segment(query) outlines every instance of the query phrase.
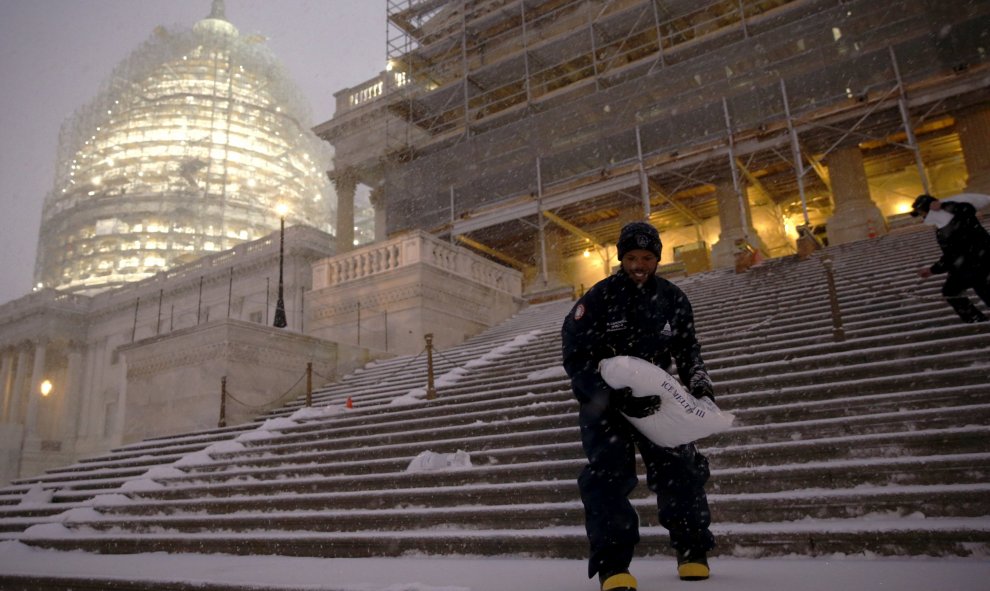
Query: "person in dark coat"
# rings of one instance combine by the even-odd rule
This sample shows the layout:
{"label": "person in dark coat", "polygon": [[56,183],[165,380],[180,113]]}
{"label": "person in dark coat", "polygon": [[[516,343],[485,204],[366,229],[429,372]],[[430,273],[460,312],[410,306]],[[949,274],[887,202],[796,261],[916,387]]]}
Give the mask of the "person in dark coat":
{"label": "person in dark coat", "polygon": [[916,198],[912,206],[911,216],[924,216],[925,224],[936,226],[936,240],[943,254],[933,265],[917,270],[918,275],[925,279],[936,274],[947,274],[941,294],[965,323],[986,322],[987,318],[970,300],[965,291],[971,288],[986,305],[990,307],[990,235],[977,218],[977,210],[990,204],[990,196],[972,193],[959,195],[942,201],[924,193]]}
{"label": "person in dark coat", "polygon": [[679,575],[685,580],[701,580],[710,576],[706,553],[716,545],[709,527],[711,518],[704,486],[709,477],[709,462],[691,443],[673,448],[659,447],[636,430],[622,414],[643,418],[660,408],[659,396],[635,397],[629,388],[614,390],[606,384],[598,370],[600,360],[619,355],[640,357],[669,372],[674,361],[678,377],[696,398],[707,397],[714,400],[713,388],[695,336],[693,312],[687,297],[676,285],[656,275],[662,246],[657,229],[645,222],[633,222],[622,228],[617,245],[620,269],[591,288],[576,304],[566,317],[562,329],[563,364],[580,405],[579,418],[582,442],[588,461],[578,480],[585,511],[586,528],[590,544],[589,578],[598,574],[603,590],[636,590],[636,581],[628,571],[638,539],[639,516],[627,498],[637,484],[635,451],[638,447],[645,464],[649,489],[656,493],[660,524],[670,532],[670,543],[677,554]]}

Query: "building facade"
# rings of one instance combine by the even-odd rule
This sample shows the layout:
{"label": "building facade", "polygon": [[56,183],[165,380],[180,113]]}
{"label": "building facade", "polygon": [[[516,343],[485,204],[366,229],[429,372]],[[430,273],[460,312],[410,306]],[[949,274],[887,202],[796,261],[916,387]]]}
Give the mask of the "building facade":
{"label": "building facade", "polygon": [[836,244],[882,234],[901,222],[911,200],[922,191],[944,196],[962,190],[988,191],[990,102],[986,29],[990,26],[990,2],[947,3],[923,0],[709,0],[701,3],[654,0],[502,0],[474,1],[389,0],[388,70],[366,83],[337,93],[337,113],[316,131],[337,148],[334,175],[341,201],[337,225],[346,226],[347,204],[356,182],[371,186],[382,235],[414,227],[456,240],[525,272],[528,285],[590,283],[607,273],[615,259],[612,244],[622,223],[649,218],[664,234],[664,266],[695,261],[728,268],[741,245],[774,257],[793,253],[799,229]]}
{"label": "building facade", "polygon": [[[469,251],[418,231],[366,247],[334,256],[331,237],[310,227],[293,226],[285,230],[284,245],[279,233],[92,296],[46,289],[0,306],[0,482],[26,477],[120,445],[150,437],[241,424],[305,394],[307,364],[312,364],[314,386],[328,383],[376,358],[422,352],[427,334],[440,351],[514,315],[522,305],[521,274]],[[286,327],[274,326],[280,295],[286,312]]]}
{"label": "building facade", "polygon": [[[259,407],[250,409],[231,404],[231,424],[248,419],[281,400],[272,400],[269,391],[294,384],[308,361],[316,361],[324,376],[332,375],[333,355],[327,343],[313,344],[302,335],[305,328],[304,294],[311,286],[311,264],[332,254],[331,236],[307,227],[291,227],[287,230],[283,261],[283,294],[288,326],[282,330],[272,326],[278,294],[280,247],[278,233],[92,296],[51,289],[41,290],[0,306],[0,437],[3,480],[34,473],[119,444],[150,436],[210,427],[218,424],[220,381],[229,365],[208,365],[209,358],[229,358],[231,343],[241,341],[257,350],[286,334],[293,336],[276,347],[281,353],[264,355],[253,364],[265,370],[265,380],[249,379],[244,370],[230,376],[232,392],[239,389],[238,398]],[[180,380],[149,385],[146,375],[167,373],[184,367]],[[52,384],[50,392],[42,394],[42,383]],[[236,329],[242,338],[228,337]]]}

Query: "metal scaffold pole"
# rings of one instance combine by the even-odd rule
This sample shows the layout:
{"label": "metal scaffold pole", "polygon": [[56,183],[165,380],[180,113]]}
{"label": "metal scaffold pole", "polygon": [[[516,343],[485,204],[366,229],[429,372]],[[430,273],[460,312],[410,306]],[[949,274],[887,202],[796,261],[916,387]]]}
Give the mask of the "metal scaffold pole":
{"label": "metal scaffold pole", "polygon": [[897,83],[899,95],[898,102],[900,112],[905,132],[907,137],[909,149],[913,152],[923,190],[926,194],[930,193],[930,189],[926,171],[920,149],[911,123],[909,110],[907,102],[907,98],[895,53],[893,47],[888,47],[893,68]]}
{"label": "metal scaffold pole", "polygon": [[651,211],[651,202],[649,185],[649,181],[645,169],[643,158],[643,154],[640,127],[637,125],[635,129],[637,150],[638,166],[638,171],[640,183],[640,189],[641,197],[644,213],[644,219],[649,219]]}
{"label": "metal scaffold pole", "polygon": [[546,258],[545,219],[542,209],[543,192],[542,187],[541,160],[538,156],[536,162],[537,202],[537,223],[540,246],[540,261],[541,263],[540,274],[543,284],[546,285],[548,281],[548,272]]}
{"label": "metal scaffold pole", "polygon": [[797,132],[791,115],[785,81],[781,77],[780,82],[780,86],[790,139],[796,177],[802,208],[803,217],[805,226],[810,226],[810,218],[808,212],[804,181],[804,176],[805,172]]}
{"label": "metal scaffold pole", "polygon": [[745,191],[742,189],[736,162],[734,139],[728,107],[726,99],[723,96],[722,101],[723,110],[728,137],[728,152],[734,189],[738,198],[743,235],[748,242],[750,238],[749,231],[750,223],[746,214]]}

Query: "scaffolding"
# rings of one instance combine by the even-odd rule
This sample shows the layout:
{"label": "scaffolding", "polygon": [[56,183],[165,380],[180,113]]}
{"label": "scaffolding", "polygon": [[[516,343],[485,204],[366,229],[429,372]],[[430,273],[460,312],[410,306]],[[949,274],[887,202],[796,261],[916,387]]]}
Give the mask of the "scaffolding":
{"label": "scaffolding", "polygon": [[37,286],[92,293],[127,282],[139,280],[210,253],[226,250],[278,230],[279,220],[274,208],[279,202],[288,206],[290,223],[305,223],[331,234],[335,197],[326,174],[331,162],[328,147],[310,131],[308,110],[293,83],[259,37],[243,37],[224,16],[222,3],[214,2],[213,13],[190,30],[169,32],[161,28],[115,69],[98,95],[62,126],[54,187],[45,200],[35,274]]}
{"label": "scaffolding", "polygon": [[912,1],[822,0],[729,0],[700,2],[648,0],[388,0],[388,54],[391,71],[405,83],[379,100],[395,121],[388,142],[385,181],[390,232],[417,227],[453,237],[461,236],[510,260],[535,261],[548,213],[577,229],[563,246],[565,257],[579,253],[592,238],[602,243],[614,238],[622,213],[638,209],[662,229],[696,224],[717,214],[713,183],[731,180],[744,200],[743,183],[756,188],[764,200],[801,224],[821,222],[833,205],[823,159],[838,148],[856,144],[863,150],[868,172],[915,167],[921,187],[928,189],[926,168],[959,157],[959,143],[953,132],[954,112],[988,102],[988,57],[982,35],[990,24],[990,1],[977,0],[958,7]]}

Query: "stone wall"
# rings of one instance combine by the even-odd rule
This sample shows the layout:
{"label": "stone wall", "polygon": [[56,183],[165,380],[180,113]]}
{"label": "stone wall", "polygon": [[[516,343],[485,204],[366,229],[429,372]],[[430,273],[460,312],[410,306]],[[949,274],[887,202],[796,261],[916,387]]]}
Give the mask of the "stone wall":
{"label": "stone wall", "polygon": [[226,378],[226,425],[243,423],[264,412],[305,394],[307,362],[313,364],[313,384],[327,383],[354,367],[337,367],[337,346],[333,343],[248,322],[224,319],[159,337],[148,339],[120,348],[126,367],[126,392],[124,396],[124,442],[136,441],[147,437],[212,428],[218,426],[222,379]]}

